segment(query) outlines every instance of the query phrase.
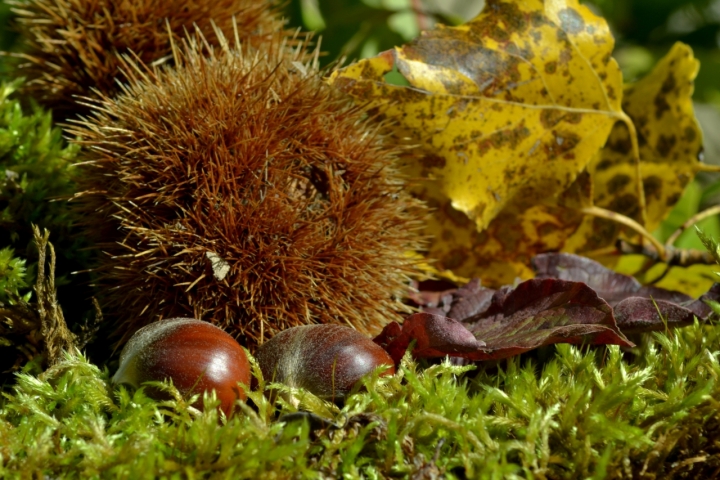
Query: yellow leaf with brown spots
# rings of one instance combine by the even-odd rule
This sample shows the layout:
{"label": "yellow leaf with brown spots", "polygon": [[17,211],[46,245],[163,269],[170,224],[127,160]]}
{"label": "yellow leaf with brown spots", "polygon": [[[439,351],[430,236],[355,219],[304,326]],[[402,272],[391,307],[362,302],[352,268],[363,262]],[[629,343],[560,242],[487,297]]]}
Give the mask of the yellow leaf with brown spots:
{"label": "yellow leaf with brown spots", "polygon": [[[605,21],[574,0],[489,0],[480,16],[460,27],[438,27],[407,45],[346,67],[332,75],[329,81],[362,102],[372,106],[398,126],[398,134],[423,147],[424,155],[419,161],[409,161],[405,167],[410,176],[427,180],[416,192],[437,209],[426,230],[436,238],[428,257],[439,260],[439,268],[448,268],[463,276],[488,275],[489,261],[502,269],[511,260],[520,268],[527,256],[541,248],[559,248],[581,221],[576,213],[557,206],[558,197],[570,186],[604,144],[616,120],[626,118],[621,110],[622,78],[618,67],[611,55],[614,42]],[[411,86],[395,86],[384,82],[384,75],[396,67]]]}
{"label": "yellow leaf with brown spots", "polygon": [[[658,62],[652,72],[638,82],[626,86],[623,101],[623,109],[633,121],[637,131],[640,154],[640,168],[646,207],[646,229],[653,232],[666,217],[680,197],[686,186],[703,166],[699,159],[702,148],[702,134],[694,113],[692,101],[693,83],[699,68],[699,62],[693,57],[691,47],[677,42],[668,54]],[[618,122],[613,129],[606,145],[588,167],[594,181],[594,204],[640,221],[643,221],[637,178],[636,162],[632,152],[630,132],[625,124]],[[602,219],[595,219],[595,235],[576,250],[587,251],[613,244],[621,230],[618,224]]]}
{"label": "yellow leaf with brown spots", "polygon": [[564,249],[569,238],[574,238],[582,233],[589,236],[592,218],[585,215],[579,210],[592,205],[592,180],[586,172],[582,172],[573,184],[557,198],[548,197],[535,205],[520,207],[515,204],[507,206],[476,239],[476,244],[470,253],[473,263],[482,271],[483,284],[496,286],[511,284],[518,278],[525,280],[534,277],[533,271],[529,266],[532,258],[539,253]]}

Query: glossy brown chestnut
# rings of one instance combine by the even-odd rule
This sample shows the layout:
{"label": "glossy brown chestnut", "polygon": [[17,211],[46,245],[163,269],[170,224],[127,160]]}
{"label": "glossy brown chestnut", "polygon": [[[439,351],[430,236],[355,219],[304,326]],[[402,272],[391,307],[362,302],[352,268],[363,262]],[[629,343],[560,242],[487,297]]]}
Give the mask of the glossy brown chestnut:
{"label": "glossy brown chestnut", "polygon": [[322,398],[343,398],[359,379],[382,365],[389,367],[382,375],[393,375],[395,371],[392,359],[384,349],[362,334],[351,328],[339,325],[325,324],[300,326],[284,330],[259,347],[256,357],[266,381],[279,382],[289,386],[303,388]]}
{"label": "glossy brown chestnut", "polygon": [[[246,354],[239,344],[228,334],[221,329],[207,322],[189,318],[175,318],[160,321],[147,325],[135,333],[121,352],[119,369],[111,380],[117,384],[128,384],[137,388],[145,381],[158,381],[170,378],[177,389],[184,395],[188,395],[214,389],[221,403],[220,407],[228,416],[232,410],[235,401],[247,397],[237,383],[250,384],[250,367]],[[147,389],[148,395],[156,397],[163,397],[153,389]]]}

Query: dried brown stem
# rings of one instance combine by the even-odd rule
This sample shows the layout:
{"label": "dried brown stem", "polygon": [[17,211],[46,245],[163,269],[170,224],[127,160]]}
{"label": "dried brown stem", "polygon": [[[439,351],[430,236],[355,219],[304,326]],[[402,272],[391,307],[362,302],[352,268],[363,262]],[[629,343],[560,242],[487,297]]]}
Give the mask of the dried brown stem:
{"label": "dried brown stem", "polygon": [[620,240],[617,245],[618,250],[623,254],[639,254],[655,261],[661,261],[665,263],[669,266],[675,266],[686,267],[697,264],[711,265],[716,263],[713,257],[709,252],[700,250],[675,248],[669,245],[665,245],[665,259],[663,260],[657,250],[649,245],[640,245]]}
{"label": "dried brown stem", "polygon": [[421,31],[428,30],[431,28],[430,23],[428,15],[425,13],[425,9],[422,3],[422,0],[412,0],[412,8],[416,15],[418,26]]}
{"label": "dried brown stem", "polygon": [[[49,242],[49,231],[45,229],[42,234],[39,228],[33,225],[34,241],[38,249],[38,271],[36,284],[34,288],[37,296],[37,313],[40,325],[40,332],[42,336],[48,365],[52,366],[59,361],[63,350],[69,350],[75,346],[75,337],[67,327],[62,310],[57,301],[55,283],[55,276],[56,258],[54,247]],[[46,253],[48,249],[50,254],[48,276],[45,275]]]}
{"label": "dried brown stem", "polygon": [[[37,226],[33,226],[33,234],[39,257],[37,279],[34,289],[36,294],[36,303],[27,303],[18,297],[13,299],[13,305],[0,305],[0,337],[4,346],[12,346],[17,352],[11,371],[19,368],[26,362],[42,354],[48,367],[59,361],[63,350],[68,350],[75,346],[75,337],[68,329],[61,309],[57,302],[55,286],[55,252],[49,241],[49,233],[46,229],[42,234]],[[49,246],[49,267],[46,275],[46,259]]]}

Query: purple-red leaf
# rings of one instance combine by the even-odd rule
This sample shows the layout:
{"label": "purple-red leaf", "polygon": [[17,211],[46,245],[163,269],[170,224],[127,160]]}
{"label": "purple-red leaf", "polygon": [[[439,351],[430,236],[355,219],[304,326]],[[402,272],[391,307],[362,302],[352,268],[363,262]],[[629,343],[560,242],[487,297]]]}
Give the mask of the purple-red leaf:
{"label": "purple-red leaf", "polygon": [[[482,287],[478,279],[474,279],[464,286],[460,288],[452,295],[453,299],[447,310],[447,315],[452,318],[463,320],[486,311],[497,294],[495,290]],[[504,291],[503,287],[500,291]]]}
{"label": "purple-red leaf", "polygon": [[478,282],[472,282],[452,293],[454,298],[448,314],[462,316],[460,321],[438,315],[422,313],[409,316],[401,326],[395,323],[390,325],[374,340],[385,348],[397,363],[411,342],[416,341],[413,355],[417,358],[441,357],[447,355],[475,360],[503,359],[551,343],[609,343],[633,346],[616,327],[611,307],[585,284],[551,279],[536,279],[521,283],[516,289],[504,288],[494,291],[481,287]]}
{"label": "purple-red leaf", "polygon": [[545,345],[556,343],[579,343],[632,345],[618,329],[612,314],[612,308],[584,283],[552,279],[534,279],[522,283],[514,290],[506,293],[502,290],[497,291],[489,307],[485,312],[463,320],[468,329],[487,344],[486,352],[479,352],[467,357],[476,360],[504,358]]}
{"label": "purple-red leaf", "polygon": [[547,253],[537,255],[533,258],[532,263],[536,273],[536,278],[552,278],[585,283],[596,292],[599,296],[612,305],[618,301],[635,294],[643,287],[635,278],[617,273],[588,258],[564,253]]}
{"label": "purple-red leaf", "polygon": [[633,345],[623,334],[656,330],[687,325],[696,318],[705,319],[712,313],[707,300],[720,301],[720,284],[715,284],[709,292],[697,300],[681,293],[642,285],[632,277],[615,272],[590,259],[570,254],[551,253],[536,256],[533,261],[538,277],[521,283],[514,289],[508,286],[495,290],[483,287],[477,279],[457,289],[447,289],[446,285],[431,293],[421,291],[412,298],[423,307],[424,313],[410,315],[402,325],[393,322],[374,340],[387,350],[395,361],[399,362],[410,343],[415,340],[414,356],[418,358],[438,357],[447,355],[474,360],[500,359],[525,352],[541,346],[556,343],[575,343]]}
{"label": "purple-red leaf", "polygon": [[426,313],[417,313],[407,317],[401,326],[394,322],[387,326],[379,336],[375,338],[375,342],[385,348],[396,363],[400,361],[410,343],[415,340],[413,355],[417,358],[425,358],[440,357],[448,355],[463,357],[484,347],[485,343],[477,340],[475,336],[460,322],[443,316]]}
{"label": "purple-red leaf", "polygon": [[705,319],[712,311],[703,300],[716,300],[720,295],[720,286],[716,284],[698,300],[682,293],[651,286],[643,286],[632,277],[615,272],[592,260],[576,255],[560,253],[547,253],[534,256],[533,263],[538,278],[561,278],[565,280],[583,282],[592,288],[613,307],[617,324],[624,333],[637,333],[689,325],[696,318]]}
{"label": "purple-red leaf", "polygon": [[[449,308],[449,304],[452,300],[452,294],[457,290],[457,286],[449,281],[441,280],[427,280],[420,282],[414,282],[413,287],[418,290],[408,294],[408,298],[417,306],[423,307],[423,310],[429,313],[437,313],[443,311],[446,313]],[[430,312],[429,309],[438,310]]]}
{"label": "purple-red leaf", "polygon": [[[663,297],[662,293],[642,291],[646,288],[641,289],[641,293],[648,293],[650,298],[639,296],[627,298],[619,302],[614,308],[616,321],[624,333],[634,333],[686,326],[692,324],[695,318],[704,319],[708,317],[712,311],[704,300],[718,301],[720,297],[720,284],[714,284],[712,288],[698,300],[674,303],[673,301],[658,299]],[[676,292],[669,292],[674,294],[681,295]]]}

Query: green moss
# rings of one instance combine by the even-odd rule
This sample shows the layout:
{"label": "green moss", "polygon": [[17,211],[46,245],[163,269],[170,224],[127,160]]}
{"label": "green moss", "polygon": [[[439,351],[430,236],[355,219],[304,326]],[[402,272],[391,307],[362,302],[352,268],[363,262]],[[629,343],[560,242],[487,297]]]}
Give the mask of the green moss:
{"label": "green moss", "polygon": [[[26,276],[27,270],[25,265],[27,261],[14,256],[14,249],[7,247],[0,249],[0,299],[8,295],[4,292],[9,292],[11,296],[18,297],[21,291],[29,286],[26,280]],[[29,297],[29,293],[26,295]]]}
{"label": "green moss", "polygon": [[[394,378],[367,378],[367,391],[352,394],[342,409],[300,392],[300,407],[332,420],[336,427],[312,431],[307,421],[277,422],[276,412],[259,390],[250,393],[252,407],[243,407],[244,412],[225,421],[212,408],[202,414],[188,406],[192,399],[176,399],[158,403],[137,392],[109,386],[109,372],[100,370],[78,354],[67,355],[65,360],[40,376],[19,373],[16,384],[0,404],[0,478],[30,477],[219,478],[364,478],[411,477],[421,471],[443,473],[449,478],[664,478],[681,472],[699,479],[717,469],[720,450],[720,326],[696,324],[680,331],[646,336],[635,350],[627,352],[615,347],[593,349],[558,345],[554,357],[540,365],[522,356],[475,369],[443,363],[423,369],[408,359]],[[280,400],[278,415],[296,411],[291,403]]]}
{"label": "green moss", "polygon": [[[0,248],[13,248],[20,259],[30,258],[32,239],[32,224],[51,230],[53,234],[53,241],[61,254],[59,261],[63,269],[68,270],[71,262],[87,255],[80,249],[82,242],[72,237],[71,228],[76,220],[63,200],[75,193],[74,170],[72,165],[79,147],[69,145],[63,140],[61,129],[52,126],[51,114],[34,105],[29,112],[23,111],[19,100],[12,96],[21,82],[16,81],[0,85]],[[0,302],[5,293],[0,289]],[[33,283],[31,278],[25,283]],[[64,275],[70,271],[61,271]]]}
{"label": "green moss", "polygon": [[30,286],[35,283],[37,253],[33,242],[32,224],[51,231],[53,243],[57,250],[57,282],[60,298],[72,323],[76,323],[86,316],[90,306],[89,280],[87,276],[72,276],[71,272],[87,269],[89,255],[86,240],[75,235],[74,227],[79,220],[68,204],[68,200],[76,191],[76,170],[73,166],[79,147],[68,144],[62,137],[62,130],[53,126],[51,114],[34,104],[24,110],[15,93],[21,81],[0,84],[0,304],[12,304],[19,295],[28,301],[32,294]]}
{"label": "green moss", "polygon": [[40,324],[35,321],[39,318],[24,307],[10,308],[26,302],[37,303],[32,287],[38,278],[38,253],[33,238],[33,226],[53,231],[52,240],[58,252],[54,264],[52,295],[55,299],[55,284],[66,316],[74,328],[92,316],[91,289],[88,274],[71,275],[71,272],[85,270],[88,264],[87,242],[73,232],[79,217],[69,207],[67,200],[76,192],[76,171],[73,165],[79,148],[67,144],[60,129],[53,126],[51,115],[32,103],[28,109],[24,109],[15,93],[21,81],[0,84],[0,385],[6,382],[9,371],[13,371],[43,351],[46,339],[40,338]]}
{"label": "green moss", "polygon": [[[3,171],[2,180],[3,204],[0,213],[0,221],[3,226],[14,227],[31,223],[46,223],[45,227],[55,226],[59,230],[67,229],[70,215],[60,202],[49,202],[53,198],[74,193],[73,172],[72,164],[79,147],[67,145],[62,138],[62,132],[58,127],[53,128],[51,114],[34,105],[29,113],[24,112],[18,99],[12,96],[20,84],[19,80],[0,86],[0,167]],[[10,235],[14,241],[22,232],[11,231]]]}

